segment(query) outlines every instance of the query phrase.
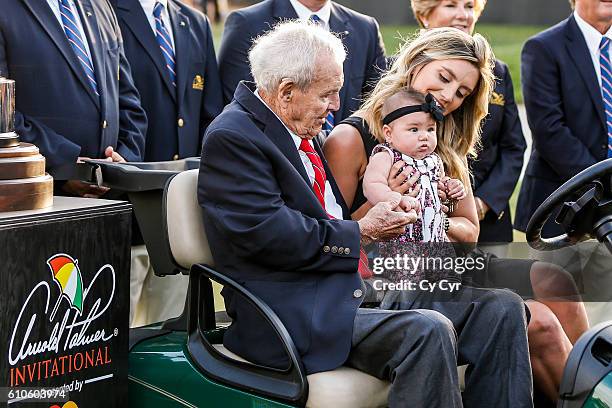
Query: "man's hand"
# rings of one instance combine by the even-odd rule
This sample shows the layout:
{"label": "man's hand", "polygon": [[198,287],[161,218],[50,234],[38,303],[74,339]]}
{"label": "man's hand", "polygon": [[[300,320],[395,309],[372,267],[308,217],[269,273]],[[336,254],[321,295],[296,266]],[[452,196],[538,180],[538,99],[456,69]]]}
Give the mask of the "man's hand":
{"label": "man's hand", "polygon": [[105,150],[105,154],[106,160],[114,162],[126,162],[126,161],[119,153],[115,152],[113,147],[112,146],[108,146]]}
{"label": "man's hand", "polygon": [[365,245],[373,241],[383,240],[387,240],[398,236],[405,231],[405,226],[416,221],[417,216],[415,211],[403,212],[393,211],[400,203],[396,201],[394,202],[380,202],[370,209],[363,218],[358,221],[361,235],[361,244]]}
{"label": "man's hand", "polygon": [[69,180],[64,183],[61,188],[65,192],[74,196],[78,196],[88,198],[98,198],[108,192],[110,188],[95,185],[78,180]]}

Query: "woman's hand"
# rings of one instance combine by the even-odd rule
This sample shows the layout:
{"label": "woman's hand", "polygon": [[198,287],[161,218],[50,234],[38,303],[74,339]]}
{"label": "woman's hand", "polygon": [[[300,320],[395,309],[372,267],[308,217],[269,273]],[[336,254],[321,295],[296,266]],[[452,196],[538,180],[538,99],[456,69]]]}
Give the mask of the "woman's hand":
{"label": "woman's hand", "polygon": [[403,195],[407,195],[412,197],[416,197],[420,190],[420,185],[418,184],[419,174],[417,171],[411,178],[410,174],[413,170],[411,166],[407,166],[405,162],[400,160],[391,167],[387,181],[387,183],[390,189]]}
{"label": "woman's hand", "polygon": [[466,196],[465,188],[463,184],[460,180],[456,179],[450,179],[446,181],[446,188],[447,194],[449,199],[460,200],[464,199]]}

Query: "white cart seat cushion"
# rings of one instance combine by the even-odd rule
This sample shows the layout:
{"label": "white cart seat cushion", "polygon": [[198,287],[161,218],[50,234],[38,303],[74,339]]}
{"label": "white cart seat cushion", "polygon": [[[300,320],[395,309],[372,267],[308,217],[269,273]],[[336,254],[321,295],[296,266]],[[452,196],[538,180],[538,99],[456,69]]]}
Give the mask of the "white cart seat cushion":
{"label": "white cart seat cushion", "polygon": [[[349,367],[340,367],[335,370],[308,375],[309,393],[306,408],[371,408],[386,407],[390,383],[376,378],[365,373]],[[249,362],[233,353],[220,344],[214,344],[215,349],[227,356],[238,361]]]}
{"label": "white cart seat cushion", "polygon": [[197,191],[198,169],[182,172],[173,177],[166,188],[165,209],[165,218],[170,248],[175,261],[181,266],[189,270],[192,265],[202,263],[214,266],[212,257],[203,225],[202,211],[197,198]]}

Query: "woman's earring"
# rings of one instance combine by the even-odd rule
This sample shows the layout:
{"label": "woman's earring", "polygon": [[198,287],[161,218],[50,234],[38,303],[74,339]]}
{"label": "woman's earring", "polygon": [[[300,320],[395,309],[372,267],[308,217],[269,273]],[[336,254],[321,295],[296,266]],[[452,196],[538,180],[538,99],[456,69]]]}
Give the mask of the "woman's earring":
{"label": "woman's earring", "polygon": [[428,29],[429,24],[426,22],[424,22],[423,25],[425,29]]}

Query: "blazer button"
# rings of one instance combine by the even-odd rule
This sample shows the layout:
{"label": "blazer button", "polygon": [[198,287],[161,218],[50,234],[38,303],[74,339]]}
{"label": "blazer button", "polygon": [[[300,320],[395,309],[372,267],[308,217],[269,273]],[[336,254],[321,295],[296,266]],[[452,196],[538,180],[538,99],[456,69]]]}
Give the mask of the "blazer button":
{"label": "blazer button", "polygon": [[351,254],[350,253],[350,249],[349,248],[345,248],[344,250],[344,254],[347,255]]}
{"label": "blazer button", "polygon": [[178,126],[180,127],[183,127],[184,126],[184,122],[183,118],[179,118],[177,124],[178,122]]}
{"label": "blazer button", "polygon": [[607,150],[608,148],[609,147],[605,144],[602,144],[602,149]]}
{"label": "blazer button", "polygon": [[107,128],[108,124],[106,120],[103,120],[102,124],[102,128],[105,129]]}
{"label": "blazer button", "polygon": [[338,247],[336,246],[332,246],[331,251],[332,253],[336,254],[338,251]]}
{"label": "blazer button", "polygon": [[360,289],[356,289],[353,293],[353,297],[355,298],[359,298],[363,295],[363,291]]}
{"label": "blazer button", "polygon": [[343,254],[344,252],[344,247],[339,247],[338,250],[338,254]]}
{"label": "blazer button", "polygon": [[327,245],[326,244],[323,248],[323,252],[327,253],[330,252],[330,247]]}
{"label": "blazer button", "polygon": [[173,157],[173,160],[178,160],[179,159],[179,155],[177,154],[176,153]]}

